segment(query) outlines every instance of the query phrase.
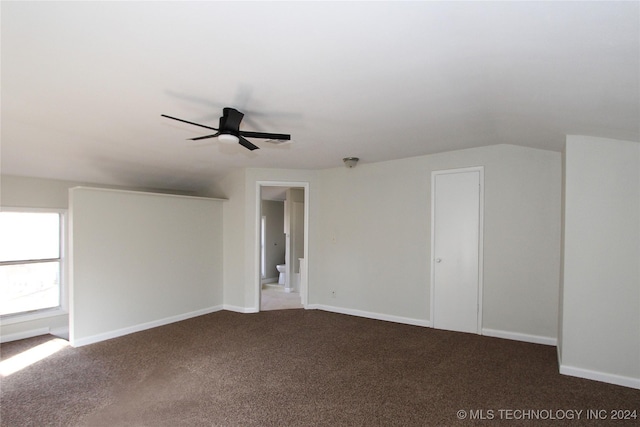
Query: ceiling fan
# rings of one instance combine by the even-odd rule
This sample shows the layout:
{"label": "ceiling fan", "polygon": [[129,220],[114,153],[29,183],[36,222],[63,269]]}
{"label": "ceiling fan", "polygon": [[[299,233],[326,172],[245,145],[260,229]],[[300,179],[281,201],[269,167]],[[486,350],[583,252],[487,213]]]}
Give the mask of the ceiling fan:
{"label": "ceiling fan", "polygon": [[267,139],[274,141],[289,141],[292,137],[287,134],[270,133],[247,131],[241,131],[239,128],[244,114],[234,108],[226,107],[223,110],[223,115],[219,121],[219,128],[215,128],[162,114],[161,116],[189,124],[216,131],[214,134],[193,138],[189,140],[199,140],[217,137],[219,141],[226,143],[238,143],[251,151],[260,148],[246,139],[246,137],[253,138]]}

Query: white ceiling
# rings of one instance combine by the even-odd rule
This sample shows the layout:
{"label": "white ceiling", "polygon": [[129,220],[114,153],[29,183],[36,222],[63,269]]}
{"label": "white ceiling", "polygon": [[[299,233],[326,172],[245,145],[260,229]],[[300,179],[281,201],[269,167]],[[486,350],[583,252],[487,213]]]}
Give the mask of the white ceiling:
{"label": "white ceiling", "polygon": [[[356,156],[367,163],[486,145],[505,143],[561,151],[566,134],[581,134],[640,141],[640,2],[199,2],[1,2],[2,173],[108,184],[198,191],[236,167],[293,168],[340,168],[344,156]],[[166,114],[216,127],[223,106],[235,107],[246,114],[241,129],[292,134],[293,144],[280,146],[253,139],[262,149],[251,152],[239,146],[222,146],[214,140],[186,141],[209,131],[160,117]]]}

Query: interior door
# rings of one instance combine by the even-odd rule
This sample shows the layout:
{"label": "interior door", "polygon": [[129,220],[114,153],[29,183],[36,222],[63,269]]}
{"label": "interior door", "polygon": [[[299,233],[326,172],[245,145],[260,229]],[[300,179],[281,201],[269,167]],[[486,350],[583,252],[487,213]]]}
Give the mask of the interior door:
{"label": "interior door", "polygon": [[481,169],[466,170],[434,172],[432,176],[432,212],[433,216],[432,229],[432,321],[435,328],[465,332],[479,333],[480,255],[481,205]]}

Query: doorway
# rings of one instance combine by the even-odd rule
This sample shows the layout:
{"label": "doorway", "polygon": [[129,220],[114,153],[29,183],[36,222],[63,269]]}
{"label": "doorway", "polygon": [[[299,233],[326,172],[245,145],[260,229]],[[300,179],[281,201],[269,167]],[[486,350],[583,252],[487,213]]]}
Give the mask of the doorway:
{"label": "doorway", "polygon": [[432,172],[431,191],[432,220],[431,275],[431,317],[434,328],[473,333],[481,333],[482,305],[483,190],[484,184],[483,167],[473,167]]}
{"label": "doorway", "polygon": [[308,298],[308,247],[309,197],[308,182],[259,181],[257,185],[256,192],[257,261],[256,300],[258,304],[258,311],[306,307]]}

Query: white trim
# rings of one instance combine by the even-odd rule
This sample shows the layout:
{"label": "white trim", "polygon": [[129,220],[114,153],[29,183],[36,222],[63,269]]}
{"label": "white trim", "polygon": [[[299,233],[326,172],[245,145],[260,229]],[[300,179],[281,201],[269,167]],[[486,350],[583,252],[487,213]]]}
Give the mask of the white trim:
{"label": "white trim", "polygon": [[553,346],[557,345],[557,338],[543,336],[526,334],[522,333],[484,328],[482,330],[482,335],[492,337],[507,339],[512,340]]}
{"label": "white trim", "polygon": [[70,304],[70,298],[69,291],[71,282],[69,272],[71,255],[70,246],[70,241],[69,214],[67,209],[62,214],[61,229],[61,257],[62,261],[61,282],[62,287],[60,294],[60,309],[68,315]]}
{"label": "white trim", "polygon": [[68,239],[68,248],[69,254],[66,272],[67,272],[68,286],[68,314],[69,336],[69,342],[71,343],[75,334],[75,304],[73,304],[74,300],[75,285],[74,266],[74,222],[73,218],[74,208],[73,210],[75,196],[70,188],[67,192],[68,196],[68,210],[69,208],[67,237]]}
{"label": "white trim", "polygon": [[69,189],[70,190],[86,190],[99,191],[110,192],[134,194],[140,195],[159,196],[165,196],[179,198],[195,199],[206,200],[212,200],[225,201],[229,199],[217,198],[183,195],[171,193],[153,192],[147,191],[127,190],[108,188],[97,187],[83,186],[76,186]]}
{"label": "white trim", "polygon": [[219,311],[223,309],[223,306],[219,305],[190,312],[168,317],[123,328],[91,336],[78,339],[74,338],[70,339],[71,346],[78,347],[103,341],[141,331],[177,322],[191,318]]}
{"label": "white trim", "polygon": [[562,356],[561,345],[556,345],[557,352],[557,356],[558,366],[562,366]]}
{"label": "white trim", "polygon": [[255,228],[254,247],[255,251],[254,276],[254,301],[256,301],[257,309],[255,312],[259,311],[261,304],[261,292],[262,286],[260,270],[260,241],[261,207],[261,187],[266,186],[285,187],[289,188],[296,187],[304,189],[304,257],[306,261],[304,271],[300,271],[300,283],[307,283],[306,289],[300,289],[301,301],[304,308],[308,308],[308,289],[309,241],[310,183],[307,181],[256,181],[255,194]]}
{"label": "white trim", "polygon": [[225,303],[222,307],[223,310],[231,311],[241,313],[256,313],[260,311],[257,308],[253,307],[244,307],[226,304]]}
{"label": "white trim", "polygon": [[435,223],[435,205],[434,201],[435,195],[435,176],[447,174],[471,172],[479,172],[479,223],[478,246],[478,309],[477,334],[482,334],[483,296],[483,265],[484,229],[484,166],[469,167],[434,171],[431,172],[431,227],[430,231],[431,237],[431,246],[430,250],[431,258],[430,263],[431,267],[430,278],[430,323],[433,324],[435,307],[434,300],[435,268],[435,255],[434,257],[435,245],[434,231]]}
{"label": "white trim", "polygon": [[26,207],[16,206],[0,206],[0,212],[19,212],[17,213],[23,212],[27,213],[31,212],[36,213],[53,213],[66,214],[68,209],[60,208],[50,208],[36,207],[32,207],[24,206]]}
{"label": "white trim", "polygon": [[4,326],[5,325],[28,322],[36,320],[43,319],[51,318],[61,316],[67,316],[69,312],[64,310],[60,307],[54,307],[52,308],[48,308],[36,310],[28,312],[24,312],[6,315],[2,317],[0,321],[0,325]]}
{"label": "white trim", "polygon": [[50,333],[50,329],[48,327],[40,328],[9,334],[0,336],[0,343],[8,342],[30,338],[43,335],[46,335]]}
{"label": "white trim", "polygon": [[618,385],[638,389],[640,389],[640,378],[636,378],[607,373],[569,366],[564,365],[560,365],[559,373],[565,375],[593,380]]}
{"label": "white trim", "polygon": [[417,326],[431,327],[431,322],[427,320],[418,319],[392,315],[378,313],[340,307],[332,306],[321,304],[310,304],[305,308],[312,309],[317,309],[330,312],[355,316],[373,319]]}
{"label": "white trim", "polygon": [[264,283],[266,274],[266,223],[267,217],[261,213],[260,230],[260,271],[261,283]]}

